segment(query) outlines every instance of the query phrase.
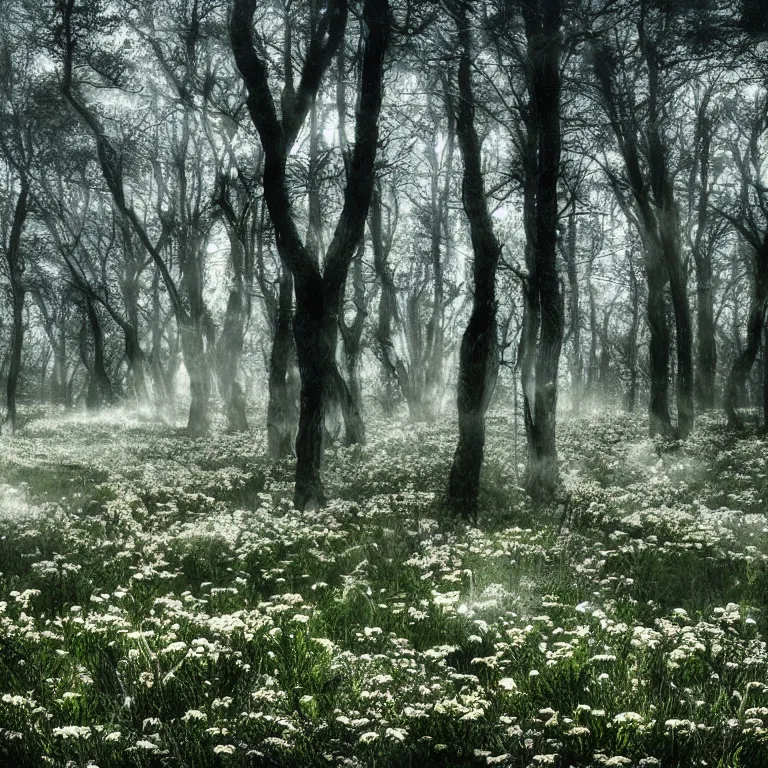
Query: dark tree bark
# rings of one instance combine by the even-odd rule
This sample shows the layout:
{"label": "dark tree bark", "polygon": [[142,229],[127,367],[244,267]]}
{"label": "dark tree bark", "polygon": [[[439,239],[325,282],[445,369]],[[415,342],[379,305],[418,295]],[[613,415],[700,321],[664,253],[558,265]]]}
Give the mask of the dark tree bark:
{"label": "dark tree bark", "polygon": [[474,121],[475,103],[471,72],[473,51],[470,20],[471,2],[459,1],[456,14],[459,50],[458,79],[458,93],[456,109],[456,131],[464,164],[462,201],[469,224],[474,258],[472,273],[474,294],[472,311],[460,347],[457,401],[459,424],[459,436],[450,473],[447,494],[447,503],[450,509],[468,519],[476,519],[485,440],[485,414],[492,396],[498,372],[499,354],[496,333],[495,277],[500,252],[487,203],[482,172],[482,146]]}
{"label": "dark tree bark", "polygon": [[271,349],[268,380],[269,394],[267,417],[268,451],[271,458],[276,461],[294,455],[294,442],[296,433],[297,417],[294,393],[291,386],[292,353],[295,348],[292,335],[293,309],[293,280],[289,269],[281,269]]}
{"label": "dark tree bark", "polygon": [[712,238],[707,238],[707,227],[709,215],[710,186],[709,177],[711,148],[713,132],[712,120],[708,112],[713,90],[711,86],[705,93],[696,111],[695,148],[689,184],[692,193],[698,177],[698,198],[695,214],[693,210],[689,211],[689,217],[696,220],[696,232],[691,243],[691,247],[695,268],[697,299],[697,339],[695,392],[699,406],[703,409],[711,409],[715,407],[716,389],[715,385],[717,364],[716,326],[714,311],[714,295],[712,253]]}
{"label": "dark tree bark", "polygon": [[[339,313],[339,330],[342,341],[342,349],[347,375],[346,380],[336,364],[331,372],[332,381],[328,385],[328,391],[335,394],[335,400],[340,406],[345,428],[345,444],[348,446],[365,443],[365,429],[362,405],[362,392],[359,373],[362,351],[362,337],[367,311],[365,286],[362,269],[362,262],[364,250],[364,233],[353,261],[353,291],[352,302],[354,309],[354,316],[349,326],[346,322],[343,303]],[[343,133],[342,145],[345,173],[347,180],[350,169],[350,157],[346,142],[346,100],[345,51],[342,45],[338,53],[338,79],[336,97],[340,137]],[[321,207],[319,198],[313,203],[318,221],[315,226],[316,234],[314,240],[319,248],[324,248],[320,223]],[[311,112],[312,123],[310,129],[314,134],[316,143],[318,134],[314,106]],[[311,194],[309,200],[311,209],[313,201]],[[315,145],[314,150],[316,156],[318,150]]]}
{"label": "dark tree bark", "polygon": [[637,348],[640,316],[639,307],[639,287],[635,269],[632,251],[627,250],[627,260],[629,267],[629,276],[631,319],[626,342],[626,356],[629,373],[629,380],[626,399],[626,408],[630,413],[634,412],[637,398],[638,381]]}
{"label": "dark tree bark", "polygon": [[268,375],[268,394],[267,417],[268,452],[271,460],[276,461],[295,456],[294,443],[297,434],[299,390],[295,345],[293,334],[293,279],[290,271],[284,263],[278,263],[277,281],[273,281],[269,275],[265,259],[266,207],[263,199],[253,214],[255,228],[252,238],[255,242],[252,282],[256,281],[262,294],[264,311],[270,330],[270,354],[266,360]]}
{"label": "dark tree bark", "polygon": [[650,335],[649,348],[650,390],[649,417],[649,431],[651,435],[672,436],[673,431],[669,406],[669,378],[670,332],[668,324],[665,290],[668,278],[665,267],[659,254],[653,246],[646,244],[646,262],[645,266],[648,289],[647,310],[647,318]]}
{"label": "dark tree bark", "polygon": [[[646,274],[648,282],[648,322],[650,333],[650,360],[651,392],[649,420],[650,433],[685,438],[693,428],[694,418],[693,393],[693,343],[686,274],[681,254],[681,236],[679,214],[662,128],[665,118],[662,75],[666,64],[662,62],[657,42],[652,39],[647,27],[648,3],[641,0],[636,21],[639,50],[647,70],[647,114],[641,119],[632,103],[635,94],[626,92],[626,80],[617,71],[620,53],[608,47],[597,47],[594,51],[593,62],[599,93],[618,144],[626,172],[626,180],[634,205],[630,205],[624,194],[624,187],[611,171],[607,170],[609,180],[625,214],[640,234],[646,255]],[[667,320],[665,291],[668,284],[670,292],[675,322],[677,377],[676,385],[677,425],[673,428],[669,409],[668,382],[671,335]],[[646,168],[641,164],[639,138],[645,143]],[[673,25],[674,9],[669,5],[665,18]]]}
{"label": "dark tree bark", "polygon": [[2,431],[11,434],[15,432],[17,424],[17,394],[19,377],[21,368],[24,331],[23,312],[26,292],[26,288],[23,277],[25,264],[21,250],[21,240],[28,212],[29,190],[26,180],[22,177],[20,190],[16,202],[8,243],[4,249],[11,286],[13,323],[11,333],[11,342],[6,390],[6,413]]}
{"label": "dark tree bark", "polygon": [[[394,213],[388,218],[388,226],[385,233],[383,225],[383,208],[381,184],[378,180],[374,188],[369,217],[369,227],[374,257],[374,270],[380,283],[380,289],[375,336],[376,352],[381,364],[382,378],[384,390],[383,403],[385,414],[390,417],[394,412],[395,400],[395,388],[400,377],[398,370],[399,362],[392,336],[392,327],[398,320],[397,291],[388,261],[397,221],[396,197]],[[400,381],[404,394],[407,386]]]}
{"label": "dark tree bark", "polygon": [[560,35],[561,9],[559,0],[541,0],[523,11],[531,56],[530,97],[529,153],[526,165],[528,204],[529,273],[525,292],[528,334],[523,341],[524,373],[526,377],[523,384],[524,409],[528,454],[524,482],[527,492],[537,501],[551,500],[559,487],[559,471],[555,440],[558,368],[564,327],[564,309],[556,262],[558,216],[557,195],[561,142],[560,113]]}
{"label": "dark tree bark", "polygon": [[[747,341],[744,347],[740,348],[732,366],[727,382],[724,403],[729,425],[737,428],[742,426],[742,420],[737,411],[739,397],[747,381],[759,351],[768,303],[768,201],[765,194],[761,140],[768,131],[768,92],[758,95],[752,116],[746,149],[742,152],[738,144],[733,143],[731,150],[734,163],[740,174],[740,193],[738,215],[719,210],[720,215],[734,227],[741,237],[745,251],[740,251],[744,257],[751,277],[751,299],[747,325]],[[734,317],[736,317],[739,300],[737,295],[734,300]]]}
{"label": "dark tree bark", "polygon": [[85,321],[81,333],[81,357],[89,372],[89,381],[86,399],[86,407],[90,410],[96,410],[113,401],[112,386],[106,367],[104,348],[104,338],[102,325],[92,298],[85,296],[85,314],[92,341],[92,354],[89,359],[86,348],[87,344],[86,340]]}
{"label": "dark tree bark", "polygon": [[759,250],[753,248],[753,286],[747,325],[747,342],[734,361],[727,381],[724,404],[730,427],[740,428],[744,425],[737,409],[740,395],[746,383],[760,349],[761,340],[766,319],[766,307],[768,303],[768,233],[764,238]]}
{"label": "dark tree bark", "polygon": [[128,373],[129,385],[137,404],[146,404],[149,396],[146,379],[146,357],[140,343],[139,304],[141,292],[141,277],[147,265],[143,258],[135,251],[131,232],[125,222],[121,221],[120,226],[123,248],[123,255],[120,285],[123,303],[125,309],[124,313],[119,312],[111,299],[106,272],[106,260],[102,254],[102,282],[103,296],[97,294],[98,299],[123,333]]}
{"label": "dark tree bark", "polygon": [[230,23],[230,38],[236,63],[248,89],[248,110],[260,136],[265,157],[264,192],[281,257],[289,267],[294,278],[296,301],[294,330],[301,385],[299,429],[296,444],[297,461],[294,503],[300,510],[325,504],[325,495],[320,475],[323,445],[323,419],[328,387],[334,370],[339,316],[347,273],[363,234],[374,183],[374,163],[378,139],[378,122],[383,90],[383,64],[389,36],[389,4],[387,0],[366,0],[362,13],[365,30],[356,126],[356,140],[349,167],[342,211],[327,251],[322,273],[299,234],[291,208],[286,175],[286,161],[288,152],[344,36],[347,16],[346,3],[330,2],[310,39],[298,89],[294,87],[289,67],[281,101],[282,121],[278,117],[268,80],[267,68],[256,47],[253,22],[256,0],[235,0]]}
{"label": "dark tree bark", "polygon": [[361,444],[365,442],[365,430],[362,405],[362,389],[360,379],[363,345],[363,333],[367,311],[366,293],[363,272],[363,261],[364,245],[362,241],[352,266],[352,277],[354,317],[348,326],[341,312],[339,325],[342,341],[342,347],[347,376],[346,383],[339,372],[337,386],[344,416],[347,445]]}

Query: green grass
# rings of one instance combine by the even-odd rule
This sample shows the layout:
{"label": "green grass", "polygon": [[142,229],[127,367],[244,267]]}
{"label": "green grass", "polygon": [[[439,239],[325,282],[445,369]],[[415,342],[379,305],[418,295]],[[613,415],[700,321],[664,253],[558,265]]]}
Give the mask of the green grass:
{"label": "green grass", "polygon": [[671,449],[646,439],[643,421],[618,414],[562,422],[559,449],[568,511],[530,504],[514,474],[509,413],[490,418],[478,528],[444,517],[439,505],[455,441],[450,426],[371,424],[365,448],[330,448],[324,469],[332,504],[316,513],[299,513],[291,507],[291,466],[271,467],[263,455],[264,434],[224,435],[193,441],[172,429],[136,421],[53,417],[30,420],[13,440],[0,444],[0,766],[481,766],[762,766],[768,764],[768,546],[765,511],[768,489],[764,441],[754,432],[734,437],[716,419],[701,419],[692,440]]}

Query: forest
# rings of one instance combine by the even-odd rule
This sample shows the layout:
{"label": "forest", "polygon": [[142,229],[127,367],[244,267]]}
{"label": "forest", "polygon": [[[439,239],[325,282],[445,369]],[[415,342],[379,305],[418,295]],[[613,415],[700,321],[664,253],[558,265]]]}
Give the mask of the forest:
{"label": "forest", "polygon": [[0,0],[0,406],[0,768],[163,768],[259,766],[765,767],[768,762],[768,6],[765,0]]}

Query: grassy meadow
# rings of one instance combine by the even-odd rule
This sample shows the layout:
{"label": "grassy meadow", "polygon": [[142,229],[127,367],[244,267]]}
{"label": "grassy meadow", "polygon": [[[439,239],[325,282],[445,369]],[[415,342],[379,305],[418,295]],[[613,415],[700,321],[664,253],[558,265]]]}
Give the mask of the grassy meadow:
{"label": "grassy meadow", "polygon": [[702,417],[692,438],[682,445],[661,445],[646,438],[646,418],[615,413],[562,421],[559,448],[568,506],[535,508],[522,491],[515,471],[511,414],[491,414],[478,528],[441,517],[439,501],[455,442],[454,425],[371,424],[366,447],[328,449],[325,473],[331,504],[318,512],[299,513],[292,507],[292,466],[269,466],[264,432],[189,440],[179,430],[119,414],[96,419],[42,413],[0,444],[0,766],[60,767],[427,766],[768,766],[768,454],[764,438],[729,434],[718,417]]}

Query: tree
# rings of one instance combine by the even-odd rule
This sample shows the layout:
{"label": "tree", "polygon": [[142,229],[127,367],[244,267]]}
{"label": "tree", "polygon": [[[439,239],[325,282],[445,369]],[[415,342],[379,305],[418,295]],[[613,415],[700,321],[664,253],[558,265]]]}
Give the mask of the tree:
{"label": "tree", "polygon": [[[129,224],[156,265],[168,294],[178,326],[185,365],[189,374],[191,399],[187,429],[192,436],[204,435],[209,429],[209,407],[210,381],[206,353],[205,322],[207,318],[202,299],[201,270],[199,260],[203,236],[199,205],[187,209],[186,188],[182,185],[172,191],[181,195],[181,237],[178,243],[184,295],[174,279],[163,254],[173,220],[162,212],[162,201],[168,193],[161,165],[156,160],[153,164],[158,188],[158,207],[161,227],[158,239],[153,243],[148,231],[126,193],[123,157],[105,130],[97,115],[77,92],[74,77],[76,51],[81,49],[87,60],[93,61],[94,57],[89,55],[89,30],[100,18],[91,19],[85,11],[75,6],[74,0],[66,0],[61,7],[61,25],[57,32],[57,39],[63,62],[61,84],[62,94],[94,139],[101,172],[117,209]],[[189,149],[189,114],[184,110],[181,119],[181,134],[176,156],[176,170],[183,178],[185,174],[186,156]],[[120,85],[124,63],[119,59],[111,65],[100,62],[107,70],[104,76],[111,85]],[[76,14],[83,12],[82,29],[76,28]]]}
{"label": "tree", "polygon": [[[651,373],[650,432],[686,438],[693,426],[693,338],[685,270],[681,250],[681,226],[669,146],[667,105],[672,102],[678,80],[671,75],[674,41],[669,37],[676,21],[686,21],[684,13],[678,16],[672,5],[657,6],[645,0],[631,10],[629,24],[618,27],[612,20],[593,47],[592,62],[598,96],[612,129],[623,164],[623,171],[618,173],[604,162],[606,173],[625,214],[638,231],[644,246],[648,287],[648,322],[650,330],[650,369]],[[677,358],[677,427],[673,429],[669,407],[668,382],[671,338],[667,320],[665,292],[669,285],[674,315]],[[626,56],[629,49],[636,53],[636,59]]]}
{"label": "tree", "polygon": [[331,1],[311,32],[299,85],[295,89],[289,57],[281,99],[282,119],[278,118],[269,84],[267,65],[256,43],[253,21],[256,0],[235,0],[230,21],[230,37],[235,60],[248,90],[248,110],[261,139],[264,156],[264,191],[280,254],[292,272],[296,296],[294,329],[301,384],[299,428],[296,444],[297,463],[294,502],[300,510],[325,504],[325,495],[320,474],[323,444],[323,416],[329,389],[333,385],[339,316],[347,274],[362,237],[374,184],[374,166],[378,137],[378,122],[383,94],[384,62],[389,36],[389,4],[387,0],[366,0],[363,11],[361,82],[357,109],[355,146],[349,164],[343,207],[321,269],[297,230],[286,179],[286,159],[324,76],[343,40],[347,22],[346,2]]}
{"label": "tree", "polygon": [[22,350],[24,342],[24,310],[27,287],[25,279],[26,259],[23,237],[31,207],[30,190],[30,170],[36,154],[32,128],[37,106],[32,70],[32,54],[28,41],[19,36],[12,36],[8,29],[4,29],[0,41],[0,151],[8,174],[7,179],[8,210],[5,222],[11,221],[10,227],[3,226],[2,251],[9,278],[12,309],[12,326],[9,364],[6,385],[6,410],[3,426],[4,431],[13,434],[17,421],[17,393],[22,361]]}
{"label": "tree", "polygon": [[476,518],[481,471],[485,441],[485,415],[497,380],[499,361],[497,334],[495,281],[500,252],[487,203],[482,170],[482,146],[475,123],[475,101],[472,80],[473,43],[470,17],[474,4],[469,0],[458,0],[453,9],[457,30],[458,47],[457,90],[455,101],[457,137],[464,165],[462,199],[470,229],[473,254],[472,276],[474,293],[472,311],[461,341],[457,397],[459,436],[450,473],[447,494],[448,507],[470,519]]}
{"label": "tree", "polygon": [[559,0],[540,0],[522,10],[530,62],[528,115],[525,160],[524,212],[526,235],[526,265],[528,273],[524,281],[525,310],[518,358],[521,362],[525,422],[528,453],[525,480],[526,490],[537,500],[552,499],[560,483],[555,439],[558,367],[564,327],[564,308],[556,261],[558,222],[558,184],[561,148],[560,105],[560,36],[561,9]]}
{"label": "tree", "polygon": [[[728,376],[724,404],[729,424],[734,427],[742,427],[742,421],[737,410],[739,393],[745,383],[759,352],[768,304],[768,197],[764,184],[764,170],[765,142],[768,135],[768,91],[762,89],[755,94],[753,103],[745,115],[734,115],[737,135],[731,146],[732,159],[739,175],[739,195],[732,212],[717,208],[721,216],[730,222],[745,242],[747,247],[751,292],[746,345],[738,352]],[[768,424],[768,409],[763,417]]]}

